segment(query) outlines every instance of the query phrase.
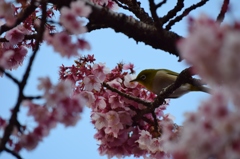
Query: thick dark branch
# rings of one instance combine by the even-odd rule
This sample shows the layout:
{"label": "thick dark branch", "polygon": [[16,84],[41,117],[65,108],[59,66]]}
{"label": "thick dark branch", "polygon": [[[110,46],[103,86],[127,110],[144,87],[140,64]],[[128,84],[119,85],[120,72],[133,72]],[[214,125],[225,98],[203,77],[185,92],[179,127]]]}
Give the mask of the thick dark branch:
{"label": "thick dark branch", "polygon": [[126,4],[128,6],[128,10],[132,12],[133,14],[143,22],[150,25],[153,25],[153,20],[144,9],[145,8],[141,8],[141,3],[136,1],[137,0],[114,0],[116,3],[116,1],[120,1],[122,3]]}
{"label": "thick dark branch", "polygon": [[221,23],[224,19],[226,12],[228,11],[229,3],[230,0],[224,0],[222,5],[221,10],[218,16],[217,17],[217,21]]}
{"label": "thick dark branch", "polygon": [[0,35],[5,32],[15,27],[25,20],[25,18],[26,20],[28,16],[29,18],[29,15],[33,13],[37,7],[35,4],[35,0],[31,1],[31,2],[30,6],[29,6],[20,13],[20,15],[13,26],[8,26],[5,24],[0,27]]}
{"label": "thick dark branch", "polygon": [[139,42],[143,42],[146,44],[151,46],[156,49],[160,49],[175,55],[179,57],[179,54],[177,48],[171,44],[175,44],[177,40],[181,38],[180,36],[175,33],[163,30],[161,34],[158,31],[154,26],[148,25],[137,20],[132,17],[127,16],[124,14],[120,14],[104,9],[98,7],[93,5],[92,7],[93,11],[90,16],[89,18],[90,22],[87,26],[89,32],[93,30],[94,29],[99,29],[108,27],[113,29],[117,32],[119,32],[123,33],[130,38],[132,38],[136,41]]}
{"label": "thick dark branch", "polygon": [[[153,48],[162,50],[170,53],[174,55],[179,56],[179,54],[178,50],[175,45],[174,47],[173,44],[174,44],[182,37],[177,34],[173,32],[162,30],[162,33],[159,33],[155,26],[149,25],[124,14],[120,14],[99,6],[97,6],[87,1],[86,2],[87,5],[91,6],[92,10],[92,12],[89,17],[89,22],[87,25],[88,31],[90,32],[97,29],[107,28],[111,28],[117,32],[120,32],[133,39],[138,42],[142,42],[153,47]],[[49,2],[54,4],[58,6],[68,5],[72,1],[70,0],[60,0],[62,1],[54,0],[49,0]]]}
{"label": "thick dark branch", "polygon": [[210,1],[208,0],[202,0],[198,3],[193,5],[188,8],[185,9],[182,14],[174,18],[173,20],[169,21],[169,22],[165,28],[166,30],[170,30],[172,26],[176,23],[180,21],[185,17],[193,10],[195,10],[195,9],[200,7],[206,4],[206,2]]}
{"label": "thick dark branch", "polygon": [[166,14],[168,15],[165,15],[165,16],[161,18],[162,24],[166,23],[167,22],[172,18],[175,16],[176,16],[176,14],[180,11],[181,11],[184,6],[184,0],[178,0],[178,1],[175,7]]}

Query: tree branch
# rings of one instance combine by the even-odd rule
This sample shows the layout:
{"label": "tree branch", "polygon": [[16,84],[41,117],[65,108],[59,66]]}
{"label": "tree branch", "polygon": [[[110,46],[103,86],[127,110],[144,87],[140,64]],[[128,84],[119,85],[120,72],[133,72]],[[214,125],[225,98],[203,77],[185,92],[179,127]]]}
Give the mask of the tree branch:
{"label": "tree branch", "polygon": [[13,155],[14,156],[18,159],[22,159],[22,157],[17,153],[7,148],[4,148],[4,152],[5,151]]}
{"label": "tree branch", "polygon": [[226,12],[228,11],[229,3],[230,0],[224,0],[222,5],[221,10],[217,17],[217,21],[221,23],[224,19]]}
{"label": "tree branch", "polygon": [[167,2],[167,0],[162,0],[162,2],[160,2],[157,4],[156,5],[157,8],[161,7],[161,6]]}
{"label": "tree branch", "polygon": [[178,51],[176,47],[172,45],[176,43],[178,39],[182,38],[182,37],[173,32],[162,30],[161,35],[158,31],[155,27],[156,26],[148,25],[131,17],[124,15],[126,14],[121,14],[115,13],[109,10],[104,9],[94,5],[92,5],[92,10],[93,10],[89,18],[90,21],[87,25],[88,31],[90,32],[95,29],[107,28],[111,28],[115,30],[116,32],[120,32],[133,39],[138,42],[143,42],[146,44],[151,46],[156,49],[160,49],[170,53],[174,55],[179,56],[179,55]]}
{"label": "tree branch", "polygon": [[154,23],[157,29],[161,34],[162,30],[162,27],[163,23],[162,22],[157,15],[157,10],[158,8],[155,3],[154,0],[149,0],[149,5],[152,17],[154,21]]}
{"label": "tree branch", "polygon": [[44,26],[46,22],[47,13],[46,15],[47,2],[44,0],[42,0],[42,15],[40,27],[38,37],[36,41],[36,44],[33,53],[30,58],[27,68],[23,76],[23,78],[20,84],[19,89],[18,97],[17,102],[12,111],[12,114],[10,118],[9,123],[6,127],[4,132],[3,137],[0,144],[0,152],[2,152],[5,148],[11,134],[15,125],[17,124],[17,118],[21,103],[24,98],[23,91],[26,85],[31,69],[33,62],[36,56],[36,54],[39,48],[39,45],[42,40],[44,30]]}
{"label": "tree branch", "polygon": [[41,99],[43,97],[40,95],[38,96],[24,96],[24,99],[27,100]]}
{"label": "tree branch", "polygon": [[[87,25],[88,31],[90,32],[94,30],[105,28],[112,28],[114,31],[122,33],[138,42],[142,42],[146,44],[151,46],[156,49],[160,49],[174,55],[179,56],[179,54],[178,50],[175,46],[171,45],[174,44],[182,37],[174,32],[163,30],[161,35],[158,31],[154,26],[144,23],[124,14],[117,13],[102,7],[95,5],[89,1],[85,1],[87,5],[91,6],[92,10],[92,11],[88,19],[89,19],[89,23]],[[49,0],[49,2],[61,7],[64,6],[69,6],[72,0],[60,0],[62,1],[54,0]]]}
{"label": "tree branch", "polygon": [[182,14],[176,17],[167,24],[165,28],[166,30],[170,30],[172,26],[176,23],[180,21],[185,17],[193,10],[202,6],[207,2],[210,0],[202,0],[196,4],[194,4],[188,8],[185,9]]}
{"label": "tree branch", "polygon": [[121,96],[136,102],[142,104],[147,107],[151,105],[151,102],[147,102],[138,98],[122,92],[117,89],[112,87],[106,83],[104,81],[103,86],[112,91],[117,93]]}
{"label": "tree branch", "polygon": [[128,10],[130,11],[138,18],[143,22],[150,25],[153,25],[153,20],[144,9],[145,8],[141,8],[141,3],[135,0],[114,0],[116,3],[116,1],[120,1],[122,3],[126,4],[128,6]]}
{"label": "tree branch", "polygon": [[4,73],[4,74],[16,84],[18,85],[16,86],[20,86],[20,82],[14,77],[9,73],[5,71],[1,66],[0,68],[0,72]]}
{"label": "tree branch", "polygon": [[178,1],[175,7],[166,14],[168,15],[165,15],[165,16],[161,18],[162,24],[164,24],[169,21],[169,20],[175,16],[176,16],[176,14],[180,11],[181,11],[184,6],[184,0],[178,0]]}

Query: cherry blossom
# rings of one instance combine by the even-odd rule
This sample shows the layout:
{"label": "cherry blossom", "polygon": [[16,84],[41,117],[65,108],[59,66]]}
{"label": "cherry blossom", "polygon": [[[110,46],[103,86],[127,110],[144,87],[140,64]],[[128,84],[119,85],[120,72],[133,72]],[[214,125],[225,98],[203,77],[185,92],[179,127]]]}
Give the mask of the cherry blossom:
{"label": "cherry blossom", "polygon": [[101,63],[97,63],[99,64],[94,64],[93,67],[93,74],[97,77],[98,77],[101,82],[103,82],[106,76],[106,73],[107,75],[110,71],[109,68],[106,67],[105,64]]}
{"label": "cherry blossom", "polygon": [[60,123],[66,126],[74,126],[78,122],[80,118],[80,114],[83,110],[83,106],[87,103],[81,95],[75,95],[77,94],[72,95],[72,86],[73,88],[72,82],[67,80],[65,81],[60,81],[57,85],[52,84],[52,83],[48,77],[45,78],[39,78],[40,84],[38,85],[38,89],[43,90],[44,94],[45,103],[41,105],[33,103],[33,102],[28,100],[23,102],[23,105],[28,108],[28,116],[32,116],[37,125],[33,130],[28,132],[24,132],[24,134],[19,137],[19,141],[15,144],[18,150],[24,148],[28,150],[32,150],[42,141],[44,137],[48,136],[49,132],[56,127],[57,123]]}
{"label": "cherry blossom", "polygon": [[77,15],[78,16],[89,17],[87,16],[91,13],[91,9],[90,7],[85,5],[85,2],[79,0],[75,2],[71,2],[70,7],[71,8],[66,7],[62,7],[60,11],[61,13],[60,17],[60,21],[65,28],[70,32],[77,35],[78,34],[84,33],[87,31],[86,27],[83,26],[83,21],[78,19]]}
{"label": "cherry blossom", "polygon": [[89,91],[83,91],[79,93],[79,94],[84,101],[85,99],[85,102],[86,106],[91,107],[93,107],[91,106],[95,104],[93,103],[97,101],[93,93]]}
{"label": "cherry blossom", "polygon": [[77,43],[78,42],[77,44],[79,49],[80,48],[82,50],[87,49],[85,50],[90,50],[91,48],[88,42],[82,39],[78,39]]}
{"label": "cherry blossom", "polygon": [[95,125],[95,127],[99,130],[105,127],[107,127],[108,123],[108,122],[104,114],[102,113],[96,113],[98,112],[94,113],[91,115],[92,120]]}
{"label": "cherry blossom", "polygon": [[86,76],[83,80],[83,81],[85,85],[85,89],[89,91],[92,91],[93,89],[97,91],[99,91],[101,86],[101,84],[99,78],[93,75],[88,75],[90,76]]}
{"label": "cherry blossom", "polygon": [[6,22],[6,24],[10,26],[14,24],[16,19],[14,16],[14,11],[15,5],[14,7],[13,3],[8,3],[4,1],[6,0],[1,0],[0,3],[0,17],[1,17],[5,18]]}
{"label": "cherry blossom", "polygon": [[27,49],[23,46],[18,47],[16,48],[12,48],[11,46],[7,48],[2,48],[0,51],[0,55],[1,59],[0,61],[0,65],[6,69],[8,69],[10,70],[18,68],[22,63],[27,53]]}
{"label": "cherry blossom", "polygon": [[14,55],[14,51],[12,50],[7,50],[9,51],[4,51],[6,52],[2,53],[0,61],[0,66],[4,68],[8,68],[6,69],[11,68],[8,63],[8,62],[13,55]]}
{"label": "cherry blossom", "polygon": [[135,77],[132,76],[134,75],[129,74],[125,76],[124,79],[124,85],[129,88],[134,88],[138,85],[137,84],[136,82],[129,82],[135,78]]}
{"label": "cherry blossom", "polygon": [[10,31],[6,33],[6,38],[12,45],[16,44],[24,39],[24,35],[20,30],[16,29],[14,29],[10,30]]}
{"label": "cherry blossom", "polygon": [[98,98],[96,99],[94,104],[91,105],[95,106],[91,109],[96,110],[94,109],[100,110],[104,110],[106,108],[106,104],[105,100],[107,100],[103,97],[99,96],[100,97],[96,97]]}
{"label": "cherry blossom", "polygon": [[53,46],[55,51],[59,53],[62,57],[66,57],[65,56],[69,58],[72,56],[77,56],[78,54],[77,50],[78,48],[76,44],[72,43],[70,35],[65,32],[59,32],[61,33],[57,33],[52,36],[45,34],[45,38],[49,44],[51,44]]}
{"label": "cherry blossom", "polygon": [[41,90],[49,91],[51,89],[52,85],[51,81],[49,77],[41,77],[37,79],[40,81],[40,82],[38,86],[38,89]]}
{"label": "cherry blossom", "polygon": [[191,113],[187,114],[187,118],[183,125],[185,129],[182,129],[181,137],[179,138],[178,142],[173,142],[168,148],[169,151],[173,152],[173,155],[176,159],[184,157],[188,159],[193,158],[208,158],[214,156],[218,158],[226,158],[230,155],[235,157],[240,155],[239,152],[235,151],[233,145],[237,141],[239,141],[239,136],[237,135],[240,131],[239,127],[232,127],[239,119],[238,111],[235,112],[228,107],[227,100],[221,92],[217,92],[208,100],[202,103],[197,113]]}
{"label": "cherry blossom", "polygon": [[78,0],[79,1],[72,2],[70,5],[71,11],[72,9],[75,14],[76,15],[84,17],[88,17],[91,12],[91,7],[87,6],[84,1]]}
{"label": "cherry blossom", "polygon": [[82,23],[84,22],[77,20],[76,13],[75,13],[70,9],[66,7],[62,7],[60,11],[61,12],[60,21],[65,28],[72,33],[75,34],[85,33],[87,31],[85,27],[83,27]]}
{"label": "cherry blossom", "polygon": [[33,132],[32,134],[26,135],[22,135],[20,139],[20,143],[21,147],[26,149],[28,150],[32,150],[37,147],[39,140]]}
{"label": "cherry blossom", "polygon": [[[196,112],[186,113],[186,120],[183,125],[180,136],[177,140],[169,140],[172,142],[166,142],[164,146],[166,150],[173,154],[173,158],[180,159],[184,158],[187,159],[218,158],[239,158],[240,155],[238,147],[235,143],[239,141],[239,135],[240,130],[236,123],[239,121],[239,84],[239,71],[240,67],[239,62],[239,54],[240,50],[239,43],[239,38],[240,32],[237,21],[234,25],[224,24],[220,25],[216,22],[205,15],[203,15],[198,18],[193,20],[190,26],[189,34],[187,38],[182,40],[178,43],[178,47],[182,56],[184,57],[189,64],[193,65],[194,71],[202,77],[212,88],[212,95],[209,99],[202,102]],[[164,140],[171,139],[163,133]]]}

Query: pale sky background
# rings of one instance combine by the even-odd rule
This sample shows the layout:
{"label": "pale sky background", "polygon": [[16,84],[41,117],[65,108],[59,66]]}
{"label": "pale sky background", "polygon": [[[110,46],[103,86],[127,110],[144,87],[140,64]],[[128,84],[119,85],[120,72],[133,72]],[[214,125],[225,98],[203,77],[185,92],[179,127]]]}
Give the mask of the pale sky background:
{"label": "pale sky background", "polygon": [[[117,65],[115,64],[121,61],[127,63],[129,62],[134,63],[137,73],[146,68],[167,68],[179,72],[186,68],[188,66],[182,62],[177,62],[178,58],[162,51],[153,49],[151,47],[140,42],[138,44],[132,39],[130,39],[122,33],[116,33],[111,29],[101,29],[82,36],[91,44],[91,50],[83,53],[86,54],[94,54],[98,62],[105,62],[107,66],[111,69]],[[93,137],[96,132],[93,126],[90,122],[90,110],[86,107],[82,114],[82,118],[75,127],[70,127],[66,128],[62,125],[59,124],[56,128],[51,131],[49,136],[44,139],[35,150],[29,152],[24,150],[19,154],[25,159],[53,159],[51,158],[64,159],[68,158],[75,159],[107,159],[107,156],[99,156],[97,142]],[[64,59],[58,54],[53,51],[52,47],[43,44],[34,62],[29,80],[25,91],[26,95],[41,95],[36,86],[38,83],[38,77],[42,77],[49,76],[55,84],[59,80],[58,73],[59,66],[63,64],[66,66],[72,65],[75,58],[68,59]],[[209,97],[204,93],[191,93],[181,97],[181,98],[171,100],[169,106],[165,112],[174,115],[176,124],[181,124],[184,120],[184,112],[196,110],[200,102]],[[17,92],[17,87],[13,82],[4,76],[5,77],[0,78],[0,103],[2,103],[0,107],[0,116],[4,118],[9,118],[10,114],[10,109],[15,105]],[[201,13],[205,13],[215,19],[217,16],[221,7],[222,0],[210,0],[205,6],[198,9],[190,14],[192,16],[196,16]],[[240,17],[240,4],[236,0],[232,2],[231,9],[231,13],[227,15],[224,22],[230,22]],[[187,36],[187,18],[184,18],[184,20],[172,27],[172,32],[173,31],[183,36]],[[31,53],[29,52],[22,66],[11,72],[14,77],[21,79]],[[33,119],[29,118],[26,118],[26,109],[21,108],[19,119],[23,124],[27,124],[29,127],[34,126]],[[159,15],[164,15],[175,5],[177,0],[171,0],[157,11]],[[0,154],[0,159],[16,159],[12,155],[5,153]],[[142,6],[148,9],[148,0],[141,0]],[[190,6],[193,2],[193,0],[186,0],[185,6]],[[195,4],[200,1],[194,0]],[[123,12],[120,8],[119,12]],[[133,157],[126,157],[132,159]]]}

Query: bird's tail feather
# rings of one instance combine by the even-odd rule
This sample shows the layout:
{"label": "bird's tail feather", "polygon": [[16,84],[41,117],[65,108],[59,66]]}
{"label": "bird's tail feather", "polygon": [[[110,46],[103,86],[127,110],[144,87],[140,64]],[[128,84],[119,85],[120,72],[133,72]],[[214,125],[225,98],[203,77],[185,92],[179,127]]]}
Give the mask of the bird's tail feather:
{"label": "bird's tail feather", "polygon": [[201,91],[206,93],[210,93],[211,89],[210,91],[210,88],[203,86],[198,87],[200,86],[191,86],[191,90],[194,91]]}

